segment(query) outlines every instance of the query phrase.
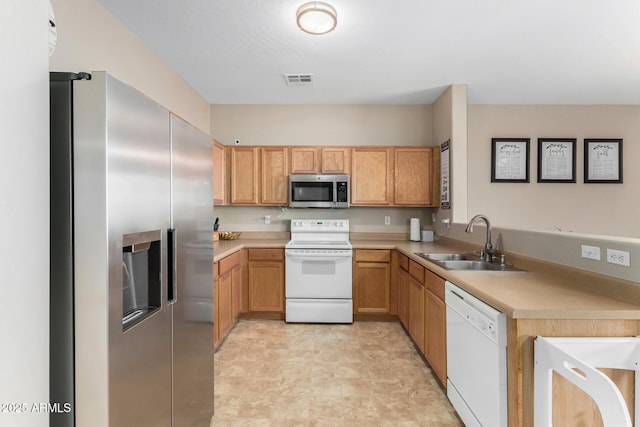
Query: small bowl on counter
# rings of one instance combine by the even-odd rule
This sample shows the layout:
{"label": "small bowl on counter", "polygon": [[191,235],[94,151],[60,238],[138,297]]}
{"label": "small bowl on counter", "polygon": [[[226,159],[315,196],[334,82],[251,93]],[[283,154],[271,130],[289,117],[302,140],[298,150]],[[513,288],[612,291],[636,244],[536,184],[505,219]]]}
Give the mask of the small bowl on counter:
{"label": "small bowl on counter", "polygon": [[242,233],[238,232],[225,231],[221,231],[220,230],[219,235],[220,240],[233,240],[237,239],[240,235]]}

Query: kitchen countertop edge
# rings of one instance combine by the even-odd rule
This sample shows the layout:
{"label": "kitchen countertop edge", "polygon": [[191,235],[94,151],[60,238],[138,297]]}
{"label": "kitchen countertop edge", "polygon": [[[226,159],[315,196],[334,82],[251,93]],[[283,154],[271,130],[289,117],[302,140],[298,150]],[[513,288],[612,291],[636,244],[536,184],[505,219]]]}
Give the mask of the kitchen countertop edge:
{"label": "kitchen countertop edge", "polygon": [[[447,242],[423,242],[376,240],[352,240],[353,249],[381,249],[396,250],[438,275],[453,283],[502,312],[515,319],[573,319],[577,320],[596,319],[640,320],[640,305],[603,295],[581,290],[566,278],[555,278],[544,272],[533,269],[523,272],[460,271],[446,270],[414,254],[418,253],[469,252],[469,245]],[[240,250],[247,248],[284,248],[288,240],[284,239],[240,239],[228,241],[214,242],[214,263]]]}

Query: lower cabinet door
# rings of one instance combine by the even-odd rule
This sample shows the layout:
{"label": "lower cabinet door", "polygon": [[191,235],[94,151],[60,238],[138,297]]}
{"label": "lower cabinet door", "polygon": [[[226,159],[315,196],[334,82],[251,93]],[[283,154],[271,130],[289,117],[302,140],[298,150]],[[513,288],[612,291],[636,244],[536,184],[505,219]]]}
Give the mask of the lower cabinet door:
{"label": "lower cabinet door", "polygon": [[425,350],[425,289],[423,284],[422,284],[412,277],[409,277],[409,332],[415,343],[422,353],[424,354]]}
{"label": "lower cabinet door", "polygon": [[279,312],[284,313],[284,264],[280,261],[275,262],[267,261],[249,261],[249,311],[260,312]]}
{"label": "lower cabinet door", "polygon": [[429,290],[426,290],[426,320],[427,328],[426,335],[427,339],[425,355],[435,373],[443,385],[446,385],[446,308],[445,303]]}
{"label": "lower cabinet door", "polygon": [[217,321],[218,335],[219,340],[223,339],[230,329],[233,324],[232,301],[232,271],[230,271],[220,276],[219,276],[217,284],[218,288],[218,301],[216,306],[218,310],[216,318]]}

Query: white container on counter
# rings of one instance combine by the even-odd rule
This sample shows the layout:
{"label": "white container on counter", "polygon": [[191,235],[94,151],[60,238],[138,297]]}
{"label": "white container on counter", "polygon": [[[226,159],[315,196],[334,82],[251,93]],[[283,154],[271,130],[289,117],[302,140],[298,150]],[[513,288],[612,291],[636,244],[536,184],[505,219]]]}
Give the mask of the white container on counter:
{"label": "white container on counter", "polygon": [[419,241],[421,240],[420,229],[420,219],[418,218],[410,218],[410,235],[409,239],[412,241]]}
{"label": "white container on counter", "polygon": [[421,234],[423,243],[424,242],[433,242],[434,240],[434,231],[432,230],[422,230]]}

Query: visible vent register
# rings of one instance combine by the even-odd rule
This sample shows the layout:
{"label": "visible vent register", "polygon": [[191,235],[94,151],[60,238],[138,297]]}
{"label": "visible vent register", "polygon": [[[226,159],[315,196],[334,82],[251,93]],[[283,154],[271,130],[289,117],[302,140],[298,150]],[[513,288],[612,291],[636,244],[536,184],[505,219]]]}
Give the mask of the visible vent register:
{"label": "visible vent register", "polygon": [[287,86],[308,86],[313,85],[313,74],[284,74],[285,79]]}

